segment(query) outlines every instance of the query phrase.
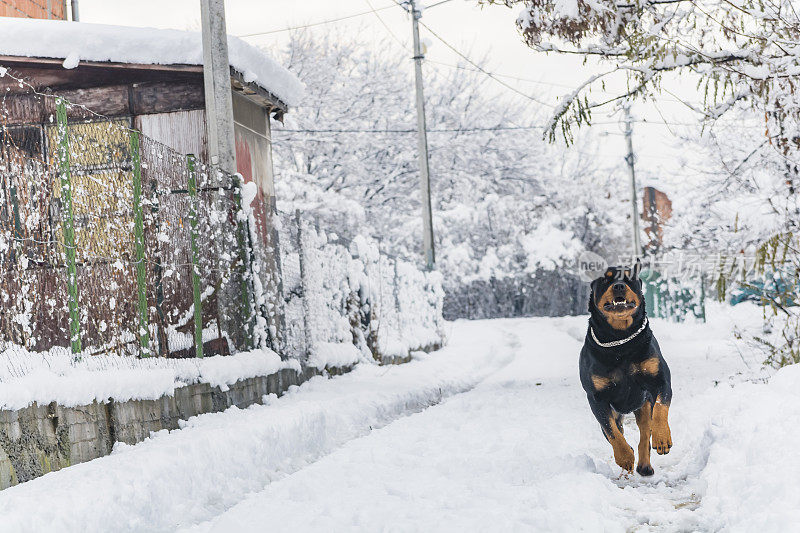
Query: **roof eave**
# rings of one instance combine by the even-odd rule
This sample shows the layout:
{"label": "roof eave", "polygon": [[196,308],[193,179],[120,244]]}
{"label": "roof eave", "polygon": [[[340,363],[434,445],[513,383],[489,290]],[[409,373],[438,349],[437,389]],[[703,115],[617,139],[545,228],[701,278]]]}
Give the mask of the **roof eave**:
{"label": "roof eave", "polygon": [[[231,80],[232,88],[260,105],[269,109],[273,117],[282,122],[284,114],[288,111],[288,105],[275,95],[258,84],[245,81],[244,75],[233,67],[231,67]],[[88,67],[107,68],[125,70],[149,70],[202,73],[203,65],[175,64],[149,64],[94,61],[82,61],[79,65]],[[53,66],[62,65],[64,60],[57,58],[52,58],[0,55],[0,65],[5,65],[10,67],[34,64]]]}
{"label": "roof eave", "polygon": [[289,111],[288,105],[275,95],[261,86],[254,83],[245,81],[244,75],[231,66],[231,76],[233,89],[258,104],[269,109],[271,115],[277,120],[283,122],[283,115]]}

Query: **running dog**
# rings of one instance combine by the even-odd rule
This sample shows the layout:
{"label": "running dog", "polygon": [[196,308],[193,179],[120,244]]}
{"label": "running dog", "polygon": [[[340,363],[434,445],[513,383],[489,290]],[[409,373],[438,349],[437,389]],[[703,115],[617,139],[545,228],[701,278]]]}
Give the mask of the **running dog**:
{"label": "running dog", "polygon": [[633,472],[634,452],[623,436],[623,414],[634,412],[640,435],[636,471],[644,477],[654,474],[650,461],[650,445],[660,454],[667,454],[672,446],[671,434],[668,422],[668,411],[672,396],[670,372],[648,323],[639,273],[641,266],[638,260],[634,268],[609,267],[601,278],[592,281],[589,302],[589,326],[579,360],[580,378],[592,411],[601,426],[604,436],[612,446],[615,462],[627,472]]}

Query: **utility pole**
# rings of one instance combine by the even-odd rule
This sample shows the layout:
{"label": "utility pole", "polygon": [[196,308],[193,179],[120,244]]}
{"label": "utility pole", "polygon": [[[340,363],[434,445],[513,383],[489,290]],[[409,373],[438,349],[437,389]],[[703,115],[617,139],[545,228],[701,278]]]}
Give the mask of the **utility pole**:
{"label": "utility pole", "polygon": [[79,0],[71,0],[71,9],[72,21],[77,22],[80,20],[79,13]]}
{"label": "utility pole", "polygon": [[433,270],[435,266],[435,254],[433,232],[430,185],[429,161],[423,89],[422,70],[422,60],[424,56],[421,49],[418,21],[422,13],[417,9],[415,0],[408,0],[411,15],[414,46],[415,78],[419,160],[420,164],[423,226],[423,241],[426,266],[427,270]]}
{"label": "utility pole", "polygon": [[[223,175],[236,173],[235,144],[231,78],[224,4],[224,0],[200,0],[201,5],[204,87],[208,155],[211,165],[207,186],[220,187],[224,184]],[[246,348],[246,331],[237,308],[241,298],[237,294],[237,282],[231,278],[227,283],[220,283],[217,290],[217,324],[221,335],[226,335],[237,350]],[[220,271],[219,280],[223,280],[222,271],[230,266],[224,263],[223,239],[217,237],[213,243],[216,260],[216,268]],[[217,212],[224,212],[227,203],[231,199],[229,194],[214,194]],[[227,222],[223,216],[215,230],[225,236]]]}
{"label": "utility pole", "polygon": [[201,8],[205,99],[209,159],[212,166],[218,169],[231,174],[236,172],[234,127],[230,68],[225,17],[224,0],[201,0]]}
{"label": "utility pole", "polygon": [[630,111],[630,105],[624,106],[625,118],[625,134],[628,152],[625,159],[630,172],[632,221],[633,243],[633,258],[639,257],[642,252],[640,238],[638,204],[635,168],[635,159],[632,141],[632,119]]}

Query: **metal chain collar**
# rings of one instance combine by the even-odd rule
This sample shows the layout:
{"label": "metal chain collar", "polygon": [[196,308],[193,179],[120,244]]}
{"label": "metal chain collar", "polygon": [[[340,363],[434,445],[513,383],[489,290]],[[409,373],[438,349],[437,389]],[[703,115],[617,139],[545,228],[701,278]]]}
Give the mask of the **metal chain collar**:
{"label": "metal chain collar", "polygon": [[640,328],[634,333],[628,337],[624,339],[608,342],[600,342],[597,337],[592,327],[590,325],[590,332],[593,339],[595,343],[602,347],[607,348],[619,346],[626,343],[630,341],[643,331],[648,324],[648,320],[646,317],[645,320]]}

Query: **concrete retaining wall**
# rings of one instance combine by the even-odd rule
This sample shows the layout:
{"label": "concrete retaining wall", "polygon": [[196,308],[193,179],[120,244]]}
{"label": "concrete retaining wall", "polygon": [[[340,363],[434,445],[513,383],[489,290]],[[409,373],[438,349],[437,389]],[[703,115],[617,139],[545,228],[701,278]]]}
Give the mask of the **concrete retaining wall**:
{"label": "concrete retaining wall", "polygon": [[308,369],[301,373],[286,369],[271,375],[240,380],[225,391],[204,383],[189,385],[176,389],[174,395],[162,397],[156,400],[109,401],[76,407],[64,407],[54,403],[47,405],[34,405],[17,411],[0,410],[0,490],[37,477],[49,472],[110,454],[115,442],[135,444],[147,438],[151,432],[178,428],[178,422],[200,414],[222,411],[232,406],[243,408],[262,402],[263,396],[270,394],[282,395],[292,385],[297,385],[320,373],[314,369]]}

